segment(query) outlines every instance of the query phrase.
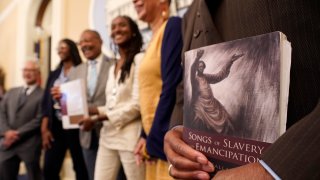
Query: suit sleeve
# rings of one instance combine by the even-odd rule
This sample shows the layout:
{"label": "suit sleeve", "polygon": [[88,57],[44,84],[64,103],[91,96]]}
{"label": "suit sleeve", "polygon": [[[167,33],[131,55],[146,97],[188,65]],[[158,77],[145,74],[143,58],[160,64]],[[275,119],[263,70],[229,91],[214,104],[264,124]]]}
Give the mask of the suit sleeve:
{"label": "suit sleeve", "polygon": [[183,123],[183,105],[184,101],[183,97],[184,93],[184,88],[183,79],[179,84],[176,89],[176,100],[174,108],[170,121],[170,129],[171,129],[176,126],[184,124]]}
{"label": "suit sleeve", "polygon": [[8,124],[7,113],[7,108],[8,96],[10,92],[11,91],[7,92],[2,100],[1,102],[0,100],[0,137],[3,136],[6,131],[11,129]]}
{"label": "suit sleeve", "polygon": [[299,121],[293,126],[287,130],[287,132],[280,137],[273,145],[266,150],[262,156],[262,160],[282,179],[320,179],[320,173],[319,169],[320,165],[320,155],[319,151],[320,147],[320,132],[319,134],[320,126],[320,104],[319,102],[314,111]]}
{"label": "suit sleeve", "polygon": [[[183,113],[184,93],[184,88],[183,75],[181,81],[178,85],[176,89],[176,100],[170,121],[170,129],[176,126],[184,124],[183,123]],[[188,11],[185,14],[183,20],[182,18],[181,29],[182,39],[186,39],[183,37],[185,37],[187,33],[185,31],[187,28],[187,19],[190,19],[190,15],[192,17],[194,17],[189,14],[192,12]],[[184,44],[182,49],[181,56],[181,61],[180,63],[183,70],[184,64],[184,55],[183,53],[187,48],[186,44]],[[196,3],[194,0],[193,3],[190,5],[189,10],[193,5],[194,7]]]}
{"label": "suit sleeve", "polygon": [[167,131],[169,127],[170,119],[174,107],[176,96],[176,89],[182,78],[181,57],[182,44],[181,25],[181,18],[174,17],[169,19],[166,26],[162,43],[161,54],[161,67],[162,89],[159,102],[156,111],[153,124],[150,132],[147,138],[147,150],[150,155],[158,157],[166,161],[166,157],[163,151],[163,142],[164,136]]}

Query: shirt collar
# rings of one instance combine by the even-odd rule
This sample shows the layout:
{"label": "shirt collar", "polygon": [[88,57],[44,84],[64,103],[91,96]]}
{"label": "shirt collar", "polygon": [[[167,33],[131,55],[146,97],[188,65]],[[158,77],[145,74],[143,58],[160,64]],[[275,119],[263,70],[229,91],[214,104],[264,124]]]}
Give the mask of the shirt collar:
{"label": "shirt collar", "polygon": [[29,95],[36,89],[38,85],[37,84],[29,85],[25,84],[23,87],[23,89],[29,88],[28,89],[26,93],[28,95]]}
{"label": "shirt collar", "polygon": [[96,58],[92,60],[88,60],[88,63],[91,64],[90,62],[95,61],[96,63],[100,63],[102,61],[103,57],[103,53],[101,52],[99,56],[96,57]]}

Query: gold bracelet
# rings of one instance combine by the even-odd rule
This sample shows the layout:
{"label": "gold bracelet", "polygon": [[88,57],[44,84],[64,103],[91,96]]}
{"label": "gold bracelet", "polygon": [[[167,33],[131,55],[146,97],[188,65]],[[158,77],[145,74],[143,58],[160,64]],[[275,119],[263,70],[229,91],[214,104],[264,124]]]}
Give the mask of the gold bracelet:
{"label": "gold bracelet", "polygon": [[145,145],[142,153],[143,159],[144,159],[148,160],[152,158],[150,156],[147,152],[146,146]]}

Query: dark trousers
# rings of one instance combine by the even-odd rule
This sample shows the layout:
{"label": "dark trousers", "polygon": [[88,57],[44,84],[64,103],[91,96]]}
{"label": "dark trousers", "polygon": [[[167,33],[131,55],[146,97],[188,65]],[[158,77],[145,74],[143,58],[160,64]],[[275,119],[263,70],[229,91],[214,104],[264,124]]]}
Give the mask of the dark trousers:
{"label": "dark trousers", "polygon": [[90,180],[94,180],[94,171],[96,163],[96,161],[98,150],[98,141],[99,141],[97,137],[93,135],[95,134],[93,132],[92,138],[93,136],[91,143],[91,147],[89,149],[83,148],[82,149],[83,156],[85,161],[89,177]]}
{"label": "dark trousers", "polygon": [[58,180],[60,179],[59,175],[62,165],[67,150],[69,148],[73,164],[73,168],[75,172],[76,176],[76,180],[88,180],[88,175],[83,156],[79,140],[79,130],[63,130],[61,126],[61,121],[60,124],[53,125],[52,132],[53,132],[54,140],[50,149],[45,152],[44,175],[45,180]]}
{"label": "dark trousers", "polygon": [[[13,180],[17,179],[19,168],[20,162],[22,161],[17,155],[13,157],[2,162],[0,162],[0,180]],[[39,157],[31,162],[24,162],[26,166],[28,179],[31,180],[42,180],[41,173],[39,162]]]}

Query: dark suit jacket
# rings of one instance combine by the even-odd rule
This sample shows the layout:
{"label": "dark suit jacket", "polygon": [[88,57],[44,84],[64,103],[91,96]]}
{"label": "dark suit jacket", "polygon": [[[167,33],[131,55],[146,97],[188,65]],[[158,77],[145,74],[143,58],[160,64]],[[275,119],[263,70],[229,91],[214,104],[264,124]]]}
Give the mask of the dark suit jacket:
{"label": "dark suit jacket", "polygon": [[266,150],[262,156],[262,159],[283,179],[320,179],[320,155],[319,151],[320,147],[320,101],[315,109],[315,110],[295,124],[269,148]]}
{"label": "dark suit jacket", "polygon": [[[183,30],[184,43],[183,52],[192,49],[208,45],[232,40],[266,33],[274,31],[281,31],[286,34],[288,39],[292,44],[292,57],[289,98],[287,127],[289,127],[314,109],[320,96],[320,16],[320,1],[316,0],[301,1],[299,0],[275,0],[271,1],[265,0],[249,0],[245,1],[237,0],[219,0],[215,1],[195,0],[184,17]],[[183,88],[182,84],[177,91],[177,103],[171,121],[171,126],[182,124]],[[285,177],[284,174],[294,175],[295,173],[289,172],[287,167],[293,159],[285,160],[289,163],[283,165],[280,169],[275,170],[279,175]],[[307,150],[303,148],[304,144],[298,144],[299,150]],[[312,159],[313,155],[309,155],[306,159]],[[310,135],[316,138],[320,138],[315,135]],[[308,144],[311,141],[303,141]],[[292,143],[286,145],[291,147]],[[317,146],[319,150],[320,143]],[[280,148],[284,146],[277,146]]]}
{"label": "dark suit jacket", "polygon": [[41,101],[43,94],[43,90],[38,86],[27,98],[23,104],[19,107],[19,98],[24,88],[20,87],[18,88],[14,88],[7,92],[4,98],[1,102],[0,109],[0,134],[2,134],[8,130],[16,130],[20,133],[20,138],[17,142],[7,149],[0,150],[0,161],[3,161],[17,155],[24,161],[31,162],[38,159],[40,155],[41,145],[40,123],[41,119]]}
{"label": "dark suit jacket", "polygon": [[[87,97],[88,105],[91,106],[104,106],[106,102],[105,92],[109,69],[110,67],[114,62],[114,60],[112,60],[104,56],[102,61],[101,64],[100,71],[98,75],[97,83],[95,88],[93,96],[90,97],[90,96],[87,91]],[[97,124],[96,123],[95,129],[90,132],[82,131],[80,131],[80,143],[82,147],[87,149],[91,146],[93,142],[98,142],[98,138],[100,133],[101,125],[101,123]],[[87,77],[88,63],[82,63],[70,71],[69,75],[68,76],[71,80],[80,79],[78,78],[83,79],[85,83],[85,87],[87,87]]]}

